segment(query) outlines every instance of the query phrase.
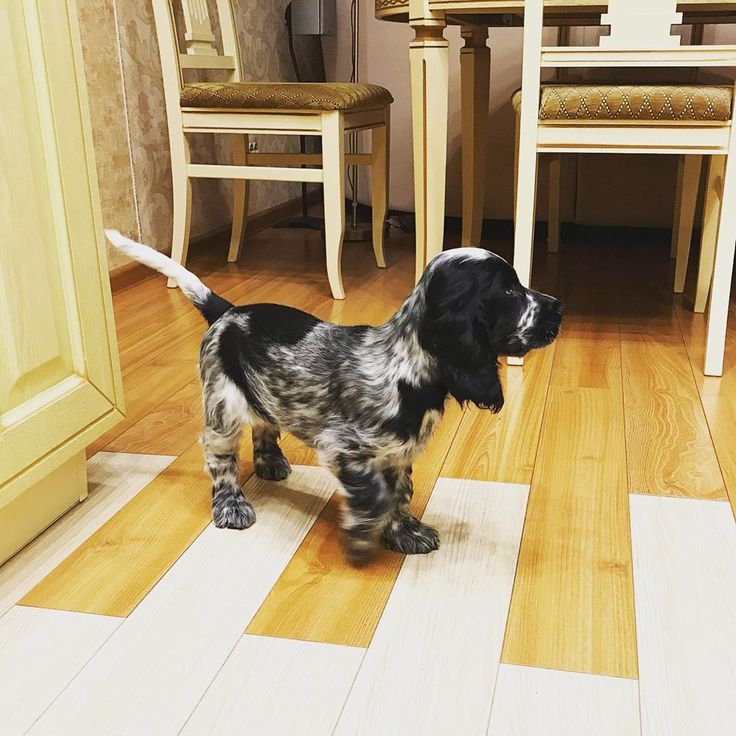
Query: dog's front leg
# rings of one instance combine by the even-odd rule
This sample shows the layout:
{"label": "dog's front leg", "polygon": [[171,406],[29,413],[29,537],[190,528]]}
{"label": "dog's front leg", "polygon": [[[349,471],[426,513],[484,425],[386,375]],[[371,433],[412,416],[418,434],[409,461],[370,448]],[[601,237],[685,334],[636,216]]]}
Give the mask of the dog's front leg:
{"label": "dog's front leg", "polygon": [[406,554],[424,554],[437,550],[439,546],[439,535],[435,529],[419,521],[409,513],[409,505],[413,494],[412,471],[411,467],[387,470],[385,476],[388,483],[394,488],[394,503],[393,512],[389,521],[383,530],[381,540],[384,546],[388,549]]}
{"label": "dog's front leg", "polygon": [[392,492],[383,474],[368,467],[364,461],[353,459],[342,459],[338,465],[336,473],[343,486],[343,503],[341,513],[341,525],[343,533],[343,540],[347,556],[352,564],[359,565],[366,563],[375,555],[381,532],[390,517],[392,506]]}

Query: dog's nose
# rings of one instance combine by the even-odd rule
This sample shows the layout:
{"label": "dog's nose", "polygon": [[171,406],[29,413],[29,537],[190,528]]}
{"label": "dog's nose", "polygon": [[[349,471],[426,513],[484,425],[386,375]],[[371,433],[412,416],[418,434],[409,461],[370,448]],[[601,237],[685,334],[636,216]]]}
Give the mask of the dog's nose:
{"label": "dog's nose", "polygon": [[564,307],[561,301],[553,297],[546,295],[544,295],[543,303],[546,309],[554,315],[560,318],[564,315]]}

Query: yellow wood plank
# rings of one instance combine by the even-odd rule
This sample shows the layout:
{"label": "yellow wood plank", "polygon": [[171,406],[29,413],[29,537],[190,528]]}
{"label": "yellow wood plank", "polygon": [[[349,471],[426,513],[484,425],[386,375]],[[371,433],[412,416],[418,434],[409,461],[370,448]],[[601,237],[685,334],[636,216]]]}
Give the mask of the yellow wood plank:
{"label": "yellow wood plank", "polygon": [[704,353],[706,322],[706,315],[693,313],[689,307],[684,306],[682,300],[677,300],[675,308],[698,391],[730,502],[736,515],[736,444],[733,437],[736,424],[736,327],[732,313],[727,336],[723,377],[706,377],[702,372]]}
{"label": "yellow wood plank", "polygon": [[[203,425],[200,382],[197,378],[146,415],[105,447],[106,451],[149,454],[180,455],[198,439],[202,431]],[[318,465],[316,453],[290,434],[283,433],[279,444],[292,465]],[[251,432],[250,427],[244,426],[241,450],[241,469],[251,471],[249,464],[252,458]]]}
{"label": "yellow wood plank", "polygon": [[110,453],[99,453],[96,457],[87,462],[87,484],[89,495],[85,502],[77,505],[9,560],[0,567],[0,616],[3,614],[74,551],[172,462],[175,458],[168,456],[134,455]]}
{"label": "yellow wood plank", "polygon": [[[24,597],[19,603],[26,605],[126,617],[211,521],[211,494],[209,480],[204,470],[203,451],[196,440],[182,455]],[[280,444],[292,465],[318,465],[316,453],[291,435],[284,435]],[[241,482],[253,474],[251,435],[246,427],[241,445]]]}
{"label": "yellow wood plank", "polygon": [[117,437],[122,434],[197,376],[196,359],[186,361],[153,361],[129,373],[123,373],[123,386],[126,408],[126,416],[118,423],[87,448],[87,456],[91,457],[94,453],[106,447]]}
{"label": "yellow wood plank", "polygon": [[523,368],[504,367],[502,379],[505,395],[505,405],[499,415],[470,406],[466,412],[441,472],[443,477],[502,482],[529,484],[539,440],[545,399],[555,352],[554,346],[531,354]]}
{"label": "yellow wood plank", "polygon": [[677,318],[678,324],[687,352],[696,386],[701,396],[723,396],[736,397],[736,311],[732,305],[727,328],[725,357],[723,375],[719,377],[704,376],[703,371],[707,322],[707,314],[695,314],[683,298],[677,298],[674,309]]}
{"label": "yellow wood plank", "polygon": [[155,409],[147,414],[132,426],[110,442],[105,448],[107,451],[167,455],[180,455],[197,440],[202,431],[203,421],[201,394],[201,387],[198,379],[194,379]]}
{"label": "yellow wood plank", "polygon": [[202,447],[195,443],[24,597],[19,603],[25,605],[115,616],[127,616],[211,520],[211,494],[209,482],[203,471]]}
{"label": "yellow wood plank", "polygon": [[609,389],[620,392],[621,380],[620,337],[618,318],[604,317],[594,321],[588,317],[572,316],[564,318],[563,327],[563,338],[558,341],[554,358],[554,367],[550,380],[551,385],[563,387]]}
{"label": "yellow wood plank", "polygon": [[702,396],[702,402],[723,477],[726,485],[728,498],[736,516],[736,443],[734,439],[734,428],[736,428],[736,397],[730,396]]}
{"label": "yellow wood plank", "polygon": [[[382,550],[372,564],[359,569],[349,566],[341,546],[337,520],[338,510],[337,497],[333,497],[316,522],[247,629],[246,633],[364,647],[369,644],[399,572],[404,556]],[[411,512],[420,517],[426,506],[450,445],[460,423],[462,411],[456,404],[448,402],[448,410],[427,450],[414,467],[414,497]]]}
{"label": "yellow wood plank", "polygon": [[[615,329],[588,330],[567,328],[558,342],[531,491],[502,659],[506,663],[635,678],[637,667],[626,471],[625,438],[620,377],[620,356]],[[581,371],[571,369],[572,364],[594,353],[598,355],[593,369]]]}
{"label": "yellow wood plank", "polygon": [[630,492],[709,499],[725,499],[726,491],[687,352],[675,323],[675,331],[648,329],[622,333],[622,365],[629,479]]}

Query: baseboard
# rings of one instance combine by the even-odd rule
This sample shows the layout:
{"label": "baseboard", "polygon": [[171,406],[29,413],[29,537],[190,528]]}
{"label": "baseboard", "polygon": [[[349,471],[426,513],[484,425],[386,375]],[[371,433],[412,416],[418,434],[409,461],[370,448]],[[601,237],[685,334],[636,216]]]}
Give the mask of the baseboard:
{"label": "baseboard", "polygon": [[[246,228],[246,237],[250,236],[269,228],[283,220],[301,213],[302,203],[301,196],[286,201],[248,217]],[[152,276],[151,269],[139,263],[132,262],[123,265],[111,271],[109,275],[112,291],[116,292],[121,290]],[[231,223],[196,236],[190,241],[189,252],[189,257],[196,256],[222,244],[223,238],[229,236],[231,228]],[[310,206],[322,200],[322,190],[318,188],[308,193],[308,202]]]}

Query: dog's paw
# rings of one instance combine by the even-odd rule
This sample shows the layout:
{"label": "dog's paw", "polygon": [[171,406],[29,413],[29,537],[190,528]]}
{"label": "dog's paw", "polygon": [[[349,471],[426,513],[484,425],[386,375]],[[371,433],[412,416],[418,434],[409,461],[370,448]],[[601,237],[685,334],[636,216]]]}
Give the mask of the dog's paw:
{"label": "dog's paw", "polygon": [[249,501],[240,493],[232,496],[213,507],[213,522],[217,528],[242,530],[251,526],[256,520],[256,516],[253,508]]}
{"label": "dog's paw", "polygon": [[377,552],[377,545],[375,539],[371,540],[348,536],[343,538],[343,544],[348,562],[355,567],[361,567],[371,562],[374,558]]}
{"label": "dog's paw", "polygon": [[258,455],[254,456],[255,474],[264,480],[279,481],[286,479],[291,472],[291,466],[285,456],[272,454],[264,455]]}
{"label": "dog's paw", "polygon": [[391,521],[383,531],[381,539],[383,544],[387,549],[404,554],[426,554],[438,549],[440,545],[439,534],[435,529],[410,516],[405,516],[400,519]]}

